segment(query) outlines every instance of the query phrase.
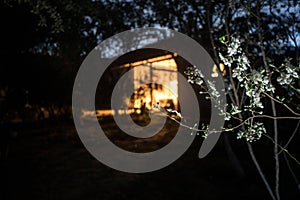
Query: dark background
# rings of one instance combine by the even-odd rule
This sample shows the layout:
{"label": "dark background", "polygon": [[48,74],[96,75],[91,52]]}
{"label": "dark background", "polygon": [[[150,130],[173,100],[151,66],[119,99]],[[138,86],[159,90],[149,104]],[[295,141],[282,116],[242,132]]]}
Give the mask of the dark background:
{"label": "dark background", "polygon": [[[285,1],[281,4],[274,1],[242,1],[238,4],[228,2],[200,1],[179,1],[175,0],[157,1],[144,0],[132,1],[11,1],[0,2],[1,23],[0,72],[1,108],[0,112],[1,130],[1,199],[226,199],[271,199],[250,157],[244,140],[236,140],[235,132],[222,136],[214,150],[205,158],[200,160],[197,156],[203,138],[198,136],[193,144],[183,156],[168,167],[155,172],[143,174],[130,174],[116,171],[102,164],[90,155],[79,140],[72,120],[71,105],[72,87],[77,71],[86,55],[96,44],[117,33],[136,27],[162,26],[177,30],[193,38],[203,46],[218,64],[219,59],[214,53],[213,49],[221,46],[217,38],[226,35],[225,24],[229,27],[230,34],[236,34],[245,39],[244,48],[255,69],[262,64],[257,31],[263,32],[266,51],[275,64],[280,63],[286,57],[295,58],[293,62],[299,62],[299,48],[296,44],[299,38],[289,37],[299,29],[299,13],[285,9],[297,6],[297,1]],[[289,166],[293,168],[296,178],[300,176],[299,166],[291,159],[287,162],[281,153],[280,191],[282,199],[300,199],[298,186],[290,172]],[[253,144],[257,158],[273,188],[275,170],[272,146],[272,142],[265,138]],[[285,144],[297,125],[297,121],[282,120],[279,127],[281,144]],[[108,134],[116,134],[120,132],[111,118],[107,117],[100,122]],[[299,158],[299,134],[296,134],[288,148],[295,157]],[[238,15],[243,7],[257,14]],[[176,129],[163,129],[163,134],[171,135]],[[275,7],[272,12],[262,9],[269,4]],[[266,121],[268,130],[272,135],[272,121]],[[107,78],[105,83],[109,87],[116,79]],[[293,99],[290,106],[298,107],[300,101]],[[280,107],[280,115],[286,115],[287,111]],[[279,89],[278,94],[287,94],[289,91]],[[268,102],[265,102],[267,114],[269,111]],[[172,122],[168,122],[169,127],[176,127]],[[132,140],[124,145],[133,145]],[[261,26],[256,25],[259,19]],[[222,22],[219,26],[217,18]],[[45,118],[44,111],[49,114]],[[158,142],[157,138],[150,142]],[[163,139],[168,140],[169,136]]]}

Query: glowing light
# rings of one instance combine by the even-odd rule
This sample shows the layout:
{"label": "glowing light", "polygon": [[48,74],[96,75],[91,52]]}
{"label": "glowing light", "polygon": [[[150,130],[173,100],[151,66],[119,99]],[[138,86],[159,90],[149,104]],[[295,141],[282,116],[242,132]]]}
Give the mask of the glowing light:
{"label": "glowing light", "polygon": [[[223,63],[220,63],[219,68],[220,71],[222,76],[225,76],[226,75],[226,71],[225,67]],[[218,71],[217,73],[218,68],[217,70],[217,65],[214,65],[212,69],[212,73],[211,76],[215,78],[216,77],[218,77]]]}
{"label": "glowing light", "polygon": [[[176,110],[178,103],[178,87],[177,66],[175,61],[173,58],[174,55],[168,54],[170,55],[161,56],[154,58],[148,59],[146,63],[144,61],[134,62],[136,63],[126,64],[130,66],[135,66],[134,71],[134,76],[133,81],[135,90],[137,91],[134,96],[134,108],[140,108],[142,105],[142,103],[145,103],[146,108],[151,109],[153,104],[159,103],[163,107],[171,107]],[[163,85],[157,84],[157,82],[164,83]]]}

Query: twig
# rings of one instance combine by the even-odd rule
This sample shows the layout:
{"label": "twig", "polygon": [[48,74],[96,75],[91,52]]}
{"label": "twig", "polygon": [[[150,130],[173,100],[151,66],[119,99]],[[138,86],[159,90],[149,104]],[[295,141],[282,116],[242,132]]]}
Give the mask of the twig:
{"label": "twig", "polygon": [[265,177],[265,176],[262,171],[253,151],[252,146],[248,141],[247,143],[248,149],[252,159],[262,179],[265,184],[270,195],[273,200],[277,200],[276,199],[272,191],[268,182]]}
{"label": "twig", "polygon": [[295,112],[296,111],[294,111],[288,106],[284,103],[278,100],[265,92],[262,93],[267,96],[274,101],[282,105],[288,109],[289,111],[295,115],[300,116],[300,114]]}
{"label": "twig", "polygon": [[[231,128],[225,128],[221,130],[211,130],[207,132],[212,133],[217,133],[226,132],[230,132],[238,128],[239,128],[244,125],[247,121],[257,118],[262,118],[279,119],[295,119],[300,120],[300,117],[292,116],[280,116],[276,117],[267,115],[255,115],[250,117],[249,117],[243,121],[239,124]],[[168,111],[163,112],[161,109],[158,109],[161,113],[170,119],[174,121],[180,125],[184,127],[189,129],[193,129],[191,126],[185,124],[179,121],[173,117],[172,117],[165,113]],[[196,130],[199,132],[206,132],[207,130],[198,129],[194,129],[195,130]]]}
{"label": "twig", "polygon": [[[300,121],[299,121],[294,131],[288,141],[285,145],[284,148],[286,149],[289,144],[292,140],[297,132],[300,124]],[[280,150],[280,152],[278,154],[282,153],[283,150]]]}
{"label": "twig", "polygon": [[[274,122],[274,148],[275,168],[275,189],[276,199],[279,200],[280,200],[279,187],[280,182],[279,181],[280,166],[279,162],[278,147],[278,126],[277,119],[274,119],[273,124]],[[270,70],[267,62],[266,55],[263,44],[263,37],[261,31],[261,18],[260,13],[261,5],[259,0],[257,0],[256,3],[256,12],[257,18],[256,16],[257,28],[257,32],[259,40],[259,45],[262,55],[263,63],[267,73],[269,76],[270,79]],[[271,104],[273,115],[276,116],[277,114],[275,102],[272,97],[271,100]]]}
{"label": "twig", "polygon": [[[300,166],[300,162],[292,155],[289,153],[289,151],[280,145],[278,144],[276,144],[280,149],[286,153]],[[265,134],[262,134],[269,139],[275,144],[275,140],[273,139],[269,136]]]}
{"label": "twig", "polygon": [[294,172],[291,167],[288,159],[287,158],[286,154],[284,152],[283,156],[284,154],[284,158],[288,167],[289,171],[290,171],[293,178],[297,185],[298,189],[300,189],[300,185],[298,180]]}

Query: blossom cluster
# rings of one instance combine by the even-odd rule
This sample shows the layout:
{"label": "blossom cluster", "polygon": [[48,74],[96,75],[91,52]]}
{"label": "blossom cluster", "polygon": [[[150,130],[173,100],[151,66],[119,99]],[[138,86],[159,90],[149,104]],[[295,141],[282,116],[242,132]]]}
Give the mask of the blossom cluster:
{"label": "blossom cluster", "polygon": [[258,71],[254,70],[252,70],[252,72],[248,74],[247,75],[241,86],[245,88],[245,92],[246,96],[250,99],[250,102],[248,106],[245,106],[253,110],[253,111],[260,110],[264,108],[262,103],[261,101],[261,97],[263,93],[267,93],[269,92],[273,93],[275,92],[275,88],[271,82],[269,78],[265,72],[265,70]]}
{"label": "blossom cluster", "polygon": [[297,67],[291,64],[291,60],[289,59],[285,59],[284,63],[280,66],[278,71],[280,72],[280,76],[278,77],[277,78],[277,82],[281,85],[288,85],[295,82],[296,79],[299,79],[299,74],[298,74],[300,71],[300,65]]}
{"label": "blossom cluster", "polygon": [[[242,130],[238,131],[237,139],[245,138],[249,142],[255,141],[260,139],[262,135],[266,133],[266,130],[263,123],[254,121],[255,116],[263,114],[264,105],[262,100],[266,96],[272,96],[275,92],[275,88],[272,82],[273,78],[274,72],[267,69],[263,66],[252,66],[248,58],[241,48],[242,42],[237,37],[231,37],[229,41],[225,41],[225,36],[219,39],[226,47],[225,51],[219,54],[220,59],[227,68],[229,72],[228,77],[224,77],[226,85],[226,91],[231,100],[231,104],[227,105],[227,111],[224,110],[224,106],[220,100],[220,95],[215,86],[213,81],[207,80],[204,83],[204,77],[200,70],[193,66],[186,69],[185,73],[187,76],[189,83],[200,85],[203,91],[199,92],[209,94],[208,98],[214,103],[215,107],[219,108],[220,115],[223,115],[225,120],[228,121],[234,118],[235,119],[243,120],[244,117],[253,117],[251,123],[244,122]],[[277,78],[279,85],[291,87],[299,93],[300,93],[300,89],[297,88],[291,85],[296,83],[299,78],[300,66],[296,67],[292,65],[289,59],[288,59],[278,68],[270,64],[270,66],[275,68],[280,74]],[[223,130],[234,130],[231,128],[223,128]],[[238,100],[235,99],[237,96]]]}
{"label": "blossom cluster", "polygon": [[[227,115],[226,111],[224,109],[224,103],[221,99],[220,97],[221,97],[220,93],[217,89],[214,81],[207,78],[205,79],[206,81],[204,82],[204,78],[205,78],[201,71],[195,66],[191,66],[193,67],[187,67],[186,71],[185,69],[185,74],[187,75],[188,81],[189,83],[199,85],[201,88],[200,94],[207,94],[206,99],[210,99],[212,102],[213,106],[217,108],[219,110],[220,114],[225,116]],[[227,119],[226,117],[224,118]]]}
{"label": "blossom cluster", "polygon": [[[235,37],[231,37],[229,42],[224,40],[220,40],[226,47],[225,55],[219,53],[220,58],[232,73],[228,73],[231,74],[230,80],[232,77],[233,84],[237,85],[237,91],[231,90],[228,86],[228,93],[234,96],[233,92],[236,92],[239,97],[239,106],[240,107],[236,106],[236,102],[232,102],[231,108],[228,112],[226,117],[229,118],[237,114],[240,114],[240,116],[252,116],[256,114],[262,114],[264,106],[262,100],[264,93],[275,93],[275,88],[271,82],[270,75],[271,74],[267,74],[266,70],[262,68],[256,68],[252,67],[248,58],[245,53],[241,49],[241,43],[239,39]],[[260,139],[261,135],[266,132],[265,128],[263,123],[258,122],[254,122],[250,124],[244,123],[244,129],[239,131],[237,137],[239,139],[246,138],[246,140],[251,142]]]}
{"label": "blossom cluster", "polygon": [[190,66],[186,68],[185,72],[186,76],[187,74],[188,82],[192,84],[196,84],[200,86],[203,86],[204,82],[203,79],[204,81],[204,76],[200,70],[195,66]]}
{"label": "blossom cluster", "polygon": [[236,79],[239,85],[244,88],[245,94],[248,97],[249,101],[248,105],[245,105],[246,110],[260,112],[263,107],[262,100],[261,102],[261,97],[264,92],[270,92],[274,93],[275,89],[270,80],[270,79],[265,70],[261,69],[262,70],[256,70],[251,67],[249,60],[244,52],[241,51],[241,43],[239,39],[231,36],[231,42],[221,41],[227,46],[226,57],[219,52],[219,55],[224,64],[228,66],[230,71],[232,69],[232,78]]}
{"label": "blossom cluster", "polygon": [[263,123],[259,122],[255,122],[250,126],[248,126],[246,130],[240,130],[237,135],[237,139],[245,138],[247,141],[252,142],[260,139],[263,134],[266,134],[266,130]]}

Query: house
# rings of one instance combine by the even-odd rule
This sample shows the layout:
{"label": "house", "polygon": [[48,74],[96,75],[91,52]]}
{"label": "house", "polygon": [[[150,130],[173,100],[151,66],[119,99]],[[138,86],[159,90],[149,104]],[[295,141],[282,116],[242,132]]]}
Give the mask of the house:
{"label": "house", "polygon": [[[104,73],[100,80],[96,95],[96,108],[102,110],[110,110],[110,104],[111,94],[114,87],[119,78],[127,72],[132,69],[133,71],[132,85],[129,87],[134,87],[134,92],[130,98],[124,99],[131,113],[141,113],[144,108],[151,109],[154,104],[158,104],[162,107],[169,108],[180,111],[180,104],[178,101],[178,95],[184,95],[184,91],[178,83],[178,77],[177,72],[184,74],[185,69],[191,64],[176,53],[158,49],[149,49],[145,48],[130,52],[119,57],[112,63]],[[209,118],[210,110],[210,101],[206,99],[203,95],[197,95],[201,112],[205,113],[205,118]],[[195,92],[198,92],[199,88],[193,85]],[[124,111],[118,111],[120,115]],[[101,111],[97,114],[101,115]]]}

